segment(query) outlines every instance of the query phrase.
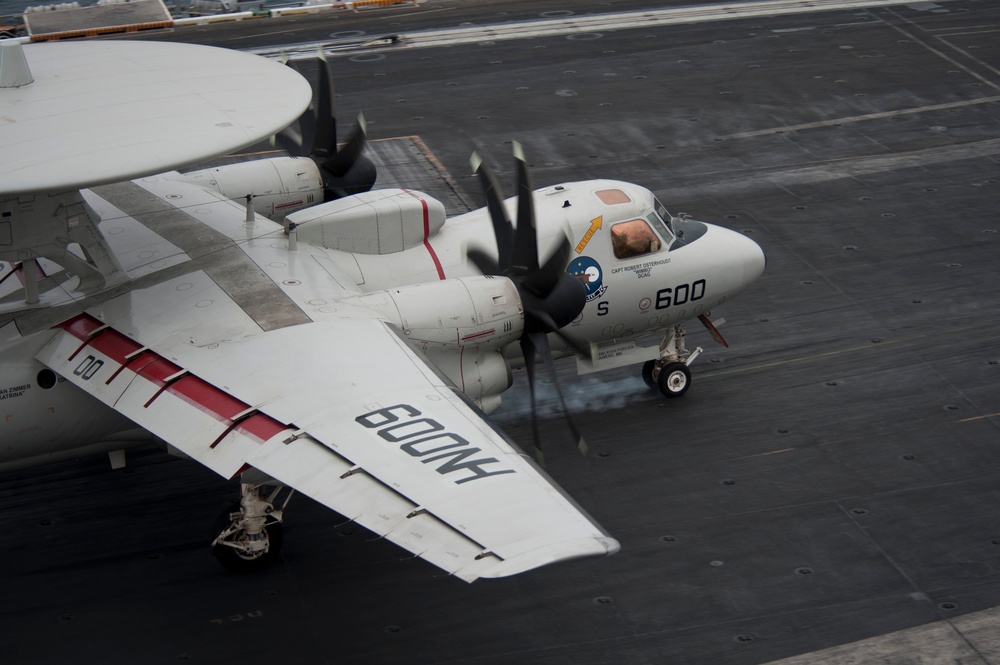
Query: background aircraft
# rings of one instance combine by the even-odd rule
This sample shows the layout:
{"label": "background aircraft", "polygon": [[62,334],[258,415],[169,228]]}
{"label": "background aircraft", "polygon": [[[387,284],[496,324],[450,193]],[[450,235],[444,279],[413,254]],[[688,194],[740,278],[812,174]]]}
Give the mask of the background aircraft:
{"label": "background aircraft", "polygon": [[[80,455],[80,450],[119,450],[152,434],[175,450],[242,484],[240,502],[223,516],[213,550],[232,569],[254,569],[273,559],[281,545],[282,485],[297,489],[464,580],[513,574],[557,560],[615,552],[619,546],[476,409],[493,410],[510,382],[510,360],[532,366],[536,351],[551,368],[550,334],[557,354],[584,353],[589,370],[616,365],[649,355],[631,341],[637,332],[668,331],[645,372],[668,394],[683,394],[689,380],[682,324],[742,291],[763,270],[763,255],[754,243],[721,227],[670,217],[647,189],[615,181],[572,183],[532,192],[524,159],[519,157],[517,202],[504,202],[495,179],[483,163],[475,164],[486,189],[487,208],[447,222],[441,204],[415,191],[387,190],[351,196],[287,216],[283,225],[256,216],[219,192],[173,175],[149,176],[111,188],[113,196],[85,199],[70,188],[134,177],[214,152],[179,130],[177,143],[189,145],[171,160],[155,157],[96,175],[64,163],[61,181],[39,168],[5,186],[0,203],[9,233],[2,282],[7,285],[0,357],[17,389],[9,403],[15,414],[2,422],[4,467]],[[104,63],[156,59],[149,44],[81,47]],[[6,110],[63,79],[42,77],[10,88],[0,98]],[[301,77],[271,69],[272,86],[301,91]],[[17,154],[22,163],[56,159],[28,141]],[[243,122],[247,143],[277,128]],[[224,64],[232,71],[261,67],[240,60]],[[294,103],[271,111],[286,121]],[[133,110],[150,100],[128,98]],[[127,155],[127,141],[112,146]],[[516,209],[516,230],[506,209]],[[240,124],[236,116],[216,126]]]}

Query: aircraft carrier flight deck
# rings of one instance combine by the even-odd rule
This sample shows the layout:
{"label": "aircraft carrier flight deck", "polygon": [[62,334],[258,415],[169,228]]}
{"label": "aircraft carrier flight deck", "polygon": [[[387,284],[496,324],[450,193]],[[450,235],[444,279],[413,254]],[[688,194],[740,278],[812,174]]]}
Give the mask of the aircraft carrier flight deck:
{"label": "aircraft carrier flight deck", "polygon": [[[127,468],[112,471],[104,455],[0,475],[4,604],[0,618],[4,663],[352,663],[757,665],[790,658],[787,663],[1000,663],[1000,94],[1000,4],[983,0],[892,3],[807,2],[778,15],[765,3],[627,2],[601,3],[429,0],[413,4],[145,32],[128,38],[182,40],[278,55],[323,44],[333,65],[341,133],[361,111],[388,182],[441,188],[451,214],[484,204],[468,158],[476,150],[513,192],[512,140],[523,144],[536,187],[589,178],[614,178],[646,185],[671,210],[742,231],[764,247],[767,270],[746,292],[712,313],[731,348],[718,347],[700,326],[688,326],[688,346],[706,349],[692,366],[693,386],[682,399],[668,400],[644,386],[638,366],[578,377],[572,360],[559,362],[560,381],[591,446],[587,458],[577,453],[552,393],[541,404],[548,473],[622,544],[620,553],[467,585],[303,497],[289,504],[281,561],[261,574],[234,577],[209,556],[212,520],[237,491],[210,471],[152,448],[129,452]],[[520,372],[494,419],[519,443],[531,438],[526,381]],[[401,145],[408,156],[397,172],[390,162]],[[629,11],[649,14],[638,24],[621,19]]]}

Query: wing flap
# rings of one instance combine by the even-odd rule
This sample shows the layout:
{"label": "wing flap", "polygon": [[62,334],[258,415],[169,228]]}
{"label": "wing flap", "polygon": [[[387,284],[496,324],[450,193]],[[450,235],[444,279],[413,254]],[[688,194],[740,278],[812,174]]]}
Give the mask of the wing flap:
{"label": "wing flap", "polygon": [[39,360],[99,399],[224,477],[233,478],[245,465],[245,460],[260,444],[290,429],[285,425],[205,381],[84,312],[57,327],[61,330],[36,356]]}
{"label": "wing flap", "polygon": [[263,447],[248,460],[252,466],[335,510],[347,518],[390,540],[410,552],[467,581],[485,576],[467,568],[486,568],[486,564],[469,567],[469,561],[476,562],[485,549],[403,495],[311,437],[300,434],[287,443],[276,440]]}

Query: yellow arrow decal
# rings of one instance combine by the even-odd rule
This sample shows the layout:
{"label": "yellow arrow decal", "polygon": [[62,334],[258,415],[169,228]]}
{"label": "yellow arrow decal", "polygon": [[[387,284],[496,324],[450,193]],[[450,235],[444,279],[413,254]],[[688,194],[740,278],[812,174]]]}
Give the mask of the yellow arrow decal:
{"label": "yellow arrow decal", "polygon": [[600,216],[591,221],[590,227],[583,237],[581,241],[577,246],[575,250],[578,254],[582,253],[586,246],[597,231],[602,228],[603,216]]}

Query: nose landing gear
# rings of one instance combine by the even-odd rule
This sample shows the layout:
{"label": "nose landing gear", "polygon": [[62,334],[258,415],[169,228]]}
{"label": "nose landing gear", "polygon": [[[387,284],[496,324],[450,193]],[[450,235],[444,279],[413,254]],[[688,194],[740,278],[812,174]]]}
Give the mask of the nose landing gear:
{"label": "nose landing gear", "polygon": [[[686,393],[692,382],[689,366],[704,350],[699,346],[693,351],[688,351],[685,344],[685,329],[683,325],[676,325],[666,330],[659,346],[659,359],[646,361],[642,368],[642,376],[646,384],[651,388],[658,388],[663,395],[668,398],[680,397]],[[709,331],[715,341],[728,348],[728,345],[709,318],[707,312],[698,317]],[[724,321],[720,318],[719,325]]]}
{"label": "nose landing gear", "polygon": [[685,329],[683,325],[676,325],[666,330],[659,346],[660,356],[658,360],[649,360],[642,366],[642,375],[645,382],[650,388],[658,388],[663,395],[668,398],[680,397],[686,393],[691,384],[691,374],[688,367],[703,350],[700,346],[692,352],[687,350],[685,344]]}

